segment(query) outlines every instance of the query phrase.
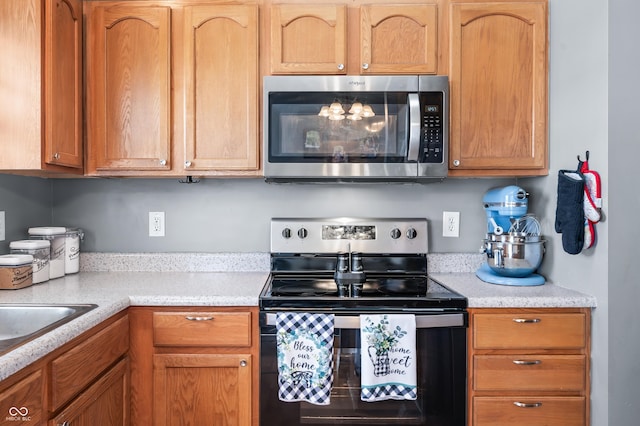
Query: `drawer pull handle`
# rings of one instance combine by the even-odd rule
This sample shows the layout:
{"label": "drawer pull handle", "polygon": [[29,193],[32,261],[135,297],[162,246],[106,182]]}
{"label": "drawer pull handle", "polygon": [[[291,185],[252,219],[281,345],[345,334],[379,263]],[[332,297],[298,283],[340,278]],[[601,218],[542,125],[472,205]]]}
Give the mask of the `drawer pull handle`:
{"label": "drawer pull handle", "polygon": [[242,367],[246,367],[248,363],[247,362],[247,361],[243,359],[243,360],[240,361],[240,366]]}
{"label": "drawer pull handle", "polygon": [[541,322],[541,320],[537,318],[530,319],[518,318],[514,318],[513,321],[517,323],[537,323]]}
{"label": "drawer pull handle", "polygon": [[214,317],[212,316],[186,316],[185,318],[190,321],[210,321],[214,319]]}
{"label": "drawer pull handle", "polygon": [[522,408],[537,408],[542,406],[542,402],[530,403],[517,402],[517,401],[513,403],[515,406]]}
{"label": "drawer pull handle", "polygon": [[538,360],[513,360],[513,363],[517,365],[538,365],[542,363],[542,361]]}

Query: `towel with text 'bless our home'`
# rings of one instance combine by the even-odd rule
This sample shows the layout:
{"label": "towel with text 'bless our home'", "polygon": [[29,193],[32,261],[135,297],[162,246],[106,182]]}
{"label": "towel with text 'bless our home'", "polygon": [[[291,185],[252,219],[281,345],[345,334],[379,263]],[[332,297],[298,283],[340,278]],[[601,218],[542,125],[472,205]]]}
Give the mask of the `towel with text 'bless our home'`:
{"label": "towel with text 'bless our home'", "polygon": [[395,315],[360,315],[361,339],[361,401],[370,402],[388,400],[417,400],[416,341],[416,328],[415,315],[407,314]]}
{"label": "towel with text 'bless our home'", "polygon": [[334,315],[286,312],[277,314],[276,318],[279,397],[280,401],[291,402],[304,401],[318,405],[326,405],[330,403],[330,395],[333,382],[333,357]]}

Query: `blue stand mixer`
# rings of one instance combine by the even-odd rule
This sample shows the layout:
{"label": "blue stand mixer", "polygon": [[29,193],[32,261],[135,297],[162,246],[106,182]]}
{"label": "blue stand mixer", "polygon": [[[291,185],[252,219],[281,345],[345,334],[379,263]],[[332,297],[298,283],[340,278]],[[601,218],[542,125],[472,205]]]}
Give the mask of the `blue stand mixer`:
{"label": "blue stand mixer", "polygon": [[528,206],[528,193],[521,187],[513,185],[504,187],[491,189],[483,197],[483,205],[487,218],[487,234],[480,251],[486,254],[487,260],[476,272],[477,277],[488,283],[495,284],[517,286],[530,286],[541,285],[545,283],[545,278],[535,272],[540,265],[544,252],[544,240],[540,234],[540,225],[536,218],[532,215],[527,214]]}

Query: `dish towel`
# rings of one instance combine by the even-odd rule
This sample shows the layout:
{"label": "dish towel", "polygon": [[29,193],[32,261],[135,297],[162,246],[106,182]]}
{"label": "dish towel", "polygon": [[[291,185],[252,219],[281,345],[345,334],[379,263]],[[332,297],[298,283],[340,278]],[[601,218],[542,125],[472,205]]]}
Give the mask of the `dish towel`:
{"label": "dish towel", "polygon": [[287,402],[305,401],[317,405],[326,405],[330,403],[330,396],[333,379],[333,358],[334,314],[317,314],[288,312],[276,314],[278,376],[279,388],[279,400]]}
{"label": "dish towel", "polygon": [[372,402],[392,399],[397,400],[417,400],[416,345],[416,330],[415,315],[405,314],[395,315],[360,315],[361,339],[361,401]]}

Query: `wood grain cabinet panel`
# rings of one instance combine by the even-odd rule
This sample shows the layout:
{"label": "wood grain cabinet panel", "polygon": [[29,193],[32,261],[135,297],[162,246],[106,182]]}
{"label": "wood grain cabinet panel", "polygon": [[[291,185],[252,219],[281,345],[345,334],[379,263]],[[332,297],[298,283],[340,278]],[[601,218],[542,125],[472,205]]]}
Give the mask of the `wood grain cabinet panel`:
{"label": "wood grain cabinet panel", "polygon": [[129,346],[129,318],[125,316],[106,328],[97,333],[68,351],[51,362],[51,402],[50,407],[51,411],[56,411],[76,395],[104,371],[121,357],[127,353]]}
{"label": "wood grain cabinet panel", "polygon": [[169,426],[189,424],[207,424],[225,426],[251,426],[251,368],[252,360],[249,354],[166,354],[154,356],[154,426]]}
{"label": "wood grain cabinet panel", "polygon": [[2,53],[0,57],[0,74],[3,82],[0,86],[0,171],[27,175],[54,176],[61,174],[83,174],[82,91],[82,34],[83,20],[81,0],[2,0],[0,4],[0,39],[2,43]]}
{"label": "wood grain cabinet panel", "polygon": [[0,391],[0,426],[19,425],[39,425],[43,423],[44,417],[43,401],[44,381],[42,370],[37,370],[7,389]]}
{"label": "wood grain cabinet panel", "polygon": [[251,312],[154,312],[153,317],[154,346],[210,346],[247,347],[251,346]]}
{"label": "wood grain cabinet panel", "polygon": [[532,426],[584,426],[589,424],[590,366],[590,310],[563,308],[533,309],[470,309],[470,326],[468,364],[469,426],[519,425]]}
{"label": "wood grain cabinet panel", "polygon": [[451,112],[450,135],[450,175],[455,176],[546,175],[548,171],[548,127],[547,123],[548,105],[548,14],[546,1],[528,2],[451,3],[450,8],[450,67],[449,71]]}
{"label": "wood grain cabinet panel", "polygon": [[109,370],[59,414],[49,421],[49,426],[67,425],[72,426],[129,426],[129,361],[125,358]]}
{"label": "wood grain cabinet panel", "polygon": [[167,6],[156,6],[146,5],[142,2],[122,2],[112,3],[90,2],[87,29],[87,86],[88,174],[95,174],[99,171],[122,170],[169,170],[171,166],[171,123],[170,40],[171,8]]}

